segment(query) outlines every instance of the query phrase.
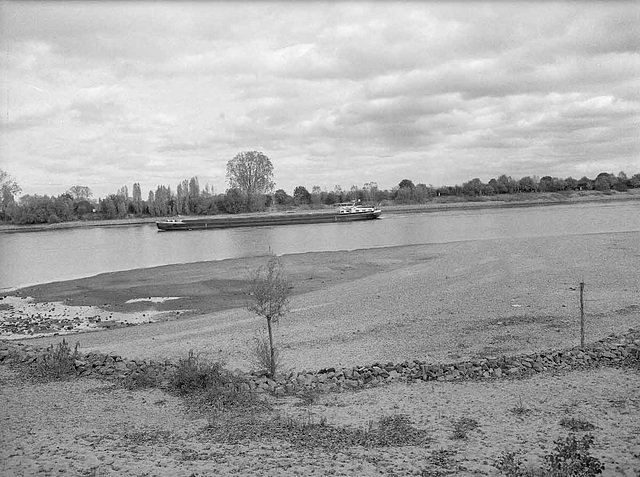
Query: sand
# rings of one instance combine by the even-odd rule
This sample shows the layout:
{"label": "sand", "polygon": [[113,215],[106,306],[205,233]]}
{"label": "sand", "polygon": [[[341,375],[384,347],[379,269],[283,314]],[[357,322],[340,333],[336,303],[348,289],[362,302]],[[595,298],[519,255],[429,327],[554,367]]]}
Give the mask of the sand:
{"label": "sand", "polygon": [[[368,390],[326,395],[306,407],[295,406],[292,398],[277,400],[275,408],[286,415],[305,414],[333,425],[365,428],[371,419],[396,413],[407,414],[415,426],[430,431],[433,440],[428,446],[374,449],[351,448],[336,452],[299,450],[280,440],[258,440],[235,445],[216,443],[205,437],[206,420],[185,413],[179,400],[158,390],[129,392],[92,379],[38,385],[21,382],[11,370],[0,366],[2,410],[1,471],[5,475],[354,475],[496,475],[492,462],[504,451],[521,451],[529,463],[538,464],[552,449],[554,440],[569,433],[558,422],[569,415],[596,425],[593,453],[607,465],[605,475],[638,475],[640,468],[640,375],[637,370],[608,368],[559,374],[544,373],[528,379],[485,382],[394,384]],[[465,242],[334,253],[300,254],[282,258],[295,287],[290,312],[277,327],[277,340],[284,352],[285,366],[299,370],[421,359],[434,362],[553,349],[579,344],[579,282],[584,281],[588,342],[640,325],[640,233],[629,233]],[[38,300],[80,304],[102,304],[119,311],[147,306],[173,311],[200,309],[202,314],[185,314],[174,320],[134,327],[74,335],[83,351],[105,351],[129,357],[184,357],[190,348],[208,357],[225,360],[229,367],[251,368],[250,348],[254,334],[265,325],[245,310],[247,278],[261,258],[203,264],[173,266],[104,275],[85,280],[36,287],[27,291]],[[464,415],[476,419],[480,425],[463,440],[451,440],[452,421]],[[140,297],[184,297],[160,303],[126,301]],[[42,346],[60,341],[60,336],[27,341]],[[519,406],[531,410],[523,415],[510,411]]]}
{"label": "sand", "polygon": [[[329,253],[311,253],[283,256],[284,266],[294,287],[289,314],[284,317],[275,332],[289,367],[299,370],[393,362],[417,359],[435,362],[482,356],[531,352],[579,345],[579,283],[585,282],[586,341],[593,341],[625,330],[640,323],[640,232],[520,239],[488,240]],[[97,277],[34,287],[22,291],[40,301],[66,300],[66,305],[99,305],[114,312],[139,311],[143,308],[181,313],[173,320],[141,326],[66,336],[67,341],[80,342],[80,350],[107,352],[129,357],[154,358],[174,358],[185,356],[190,349],[214,359],[224,359],[230,367],[248,370],[252,366],[250,350],[255,334],[266,325],[246,310],[251,272],[264,261],[263,257],[219,262],[169,266],[101,275]],[[158,304],[147,302],[125,303],[138,297],[183,297]],[[61,341],[60,336],[27,340],[42,346]]]}

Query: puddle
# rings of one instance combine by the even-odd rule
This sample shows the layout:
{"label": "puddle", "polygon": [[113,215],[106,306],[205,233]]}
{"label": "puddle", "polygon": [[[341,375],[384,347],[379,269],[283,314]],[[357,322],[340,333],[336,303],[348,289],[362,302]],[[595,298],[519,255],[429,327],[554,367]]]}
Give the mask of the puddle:
{"label": "puddle", "polygon": [[145,298],[139,298],[127,300],[125,303],[129,304],[133,303],[144,302],[149,302],[157,304],[158,303],[163,303],[167,301],[180,299],[182,297],[149,297]]}
{"label": "puddle", "polygon": [[[0,299],[0,339],[13,340],[102,330],[114,327],[132,326],[147,323],[162,321],[184,312],[162,312],[151,310],[125,313],[106,311],[94,306],[70,306],[60,302],[35,303],[32,298],[8,296]],[[161,297],[162,302],[168,299],[178,299],[175,297]],[[151,301],[156,304],[151,297],[137,301]]]}

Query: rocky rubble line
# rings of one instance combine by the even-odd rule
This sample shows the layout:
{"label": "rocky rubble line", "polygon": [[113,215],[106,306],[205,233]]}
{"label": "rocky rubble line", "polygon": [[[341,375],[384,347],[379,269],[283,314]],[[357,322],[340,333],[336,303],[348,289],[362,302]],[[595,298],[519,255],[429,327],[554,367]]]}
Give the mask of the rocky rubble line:
{"label": "rocky rubble line", "polygon": [[[490,357],[467,361],[442,364],[431,364],[417,360],[396,364],[390,363],[339,369],[329,368],[315,372],[301,371],[279,376],[276,380],[254,373],[245,373],[239,370],[232,372],[239,378],[240,388],[247,391],[266,392],[282,395],[305,389],[316,389],[320,391],[365,388],[395,381],[405,382],[414,380],[433,381],[457,381],[521,377],[551,370],[582,369],[604,365],[615,366],[633,361],[640,362],[640,331],[631,328],[628,332],[611,336],[586,346],[540,353],[516,356]],[[116,355],[90,353],[78,355],[75,361],[76,374],[81,377],[86,376],[110,379],[134,379],[138,376],[156,376],[159,382],[167,382],[170,375],[177,367],[177,363],[170,361],[162,361],[127,359]],[[46,353],[46,348],[36,348],[23,343],[0,342],[0,364],[33,364]]]}

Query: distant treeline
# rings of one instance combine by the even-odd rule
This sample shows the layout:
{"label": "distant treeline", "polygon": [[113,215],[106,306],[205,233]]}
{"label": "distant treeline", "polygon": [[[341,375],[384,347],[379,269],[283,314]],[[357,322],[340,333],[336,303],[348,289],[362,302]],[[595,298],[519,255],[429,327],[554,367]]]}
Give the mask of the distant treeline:
{"label": "distant treeline", "polygon": [[439,197],[454,196],[470,198],[489,195],[586,190],[610,191],[614,190],[623,192],[631,188],[640,188],[640,173],[629,177],[622,171],[617,175],[603,172],[594,179],[582,178],[577,180],[570,177],[565,179],[547,176],[541,178],[528,176],[517,180],[505,175],[492,179],[487,184],[476,178],[460,185],[437,187],[420,183],[416,185],[409,179],[404,179],[395,187],[390,190],[380,190],[375,182],[366,183],[362,187],[352,186],[348,191],[336,186],[331,192],[314,185],[310,191],[303,185],[296,187],[291,196],[281,188],[270,194],[256,194],[250,197],[238,188],[230,188],[225,193],[215,194],[210,185],[200,188],[197,176],[183,181],[173,190],[168,186],[159,186],[144,198],[139,183],[134,183],[130,194],[127,186],[103,198],[94,201],[90,188],[83,186],[74,186],[59,196],[25,195],[15,199],[20,188],[4,171],[0,171],[1,204],[0,211],[0,222],[14,224],[31,224],[52,223],[81,220],[100,220],[136,217],[162,217],[180,215],[197,215],[232,214],[250,211],[261,211],[269,208],[314,207],[330,206],[337,203],[356,201],[390,204],[418,204],[430,202]]}

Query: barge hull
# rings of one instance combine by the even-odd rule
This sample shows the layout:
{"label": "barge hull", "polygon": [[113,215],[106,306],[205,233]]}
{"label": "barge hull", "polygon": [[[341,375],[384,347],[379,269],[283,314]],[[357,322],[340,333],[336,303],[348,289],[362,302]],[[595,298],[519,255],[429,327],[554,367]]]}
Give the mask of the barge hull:
{"label": "barge hull", "polygon": [[376,210],[371,212],[367,212],[347,214],[287,214],[266,216],[248,217],[232,217],[201,219],[186,219],[178,221],[159,221],[155,223],[160,231],[176,231],[233,228],[238,227],[272,226],[283,225],[306,224],[327,223],[346,222],[366,220],[372,220],[378,218],[381,214],[381,210]]}

